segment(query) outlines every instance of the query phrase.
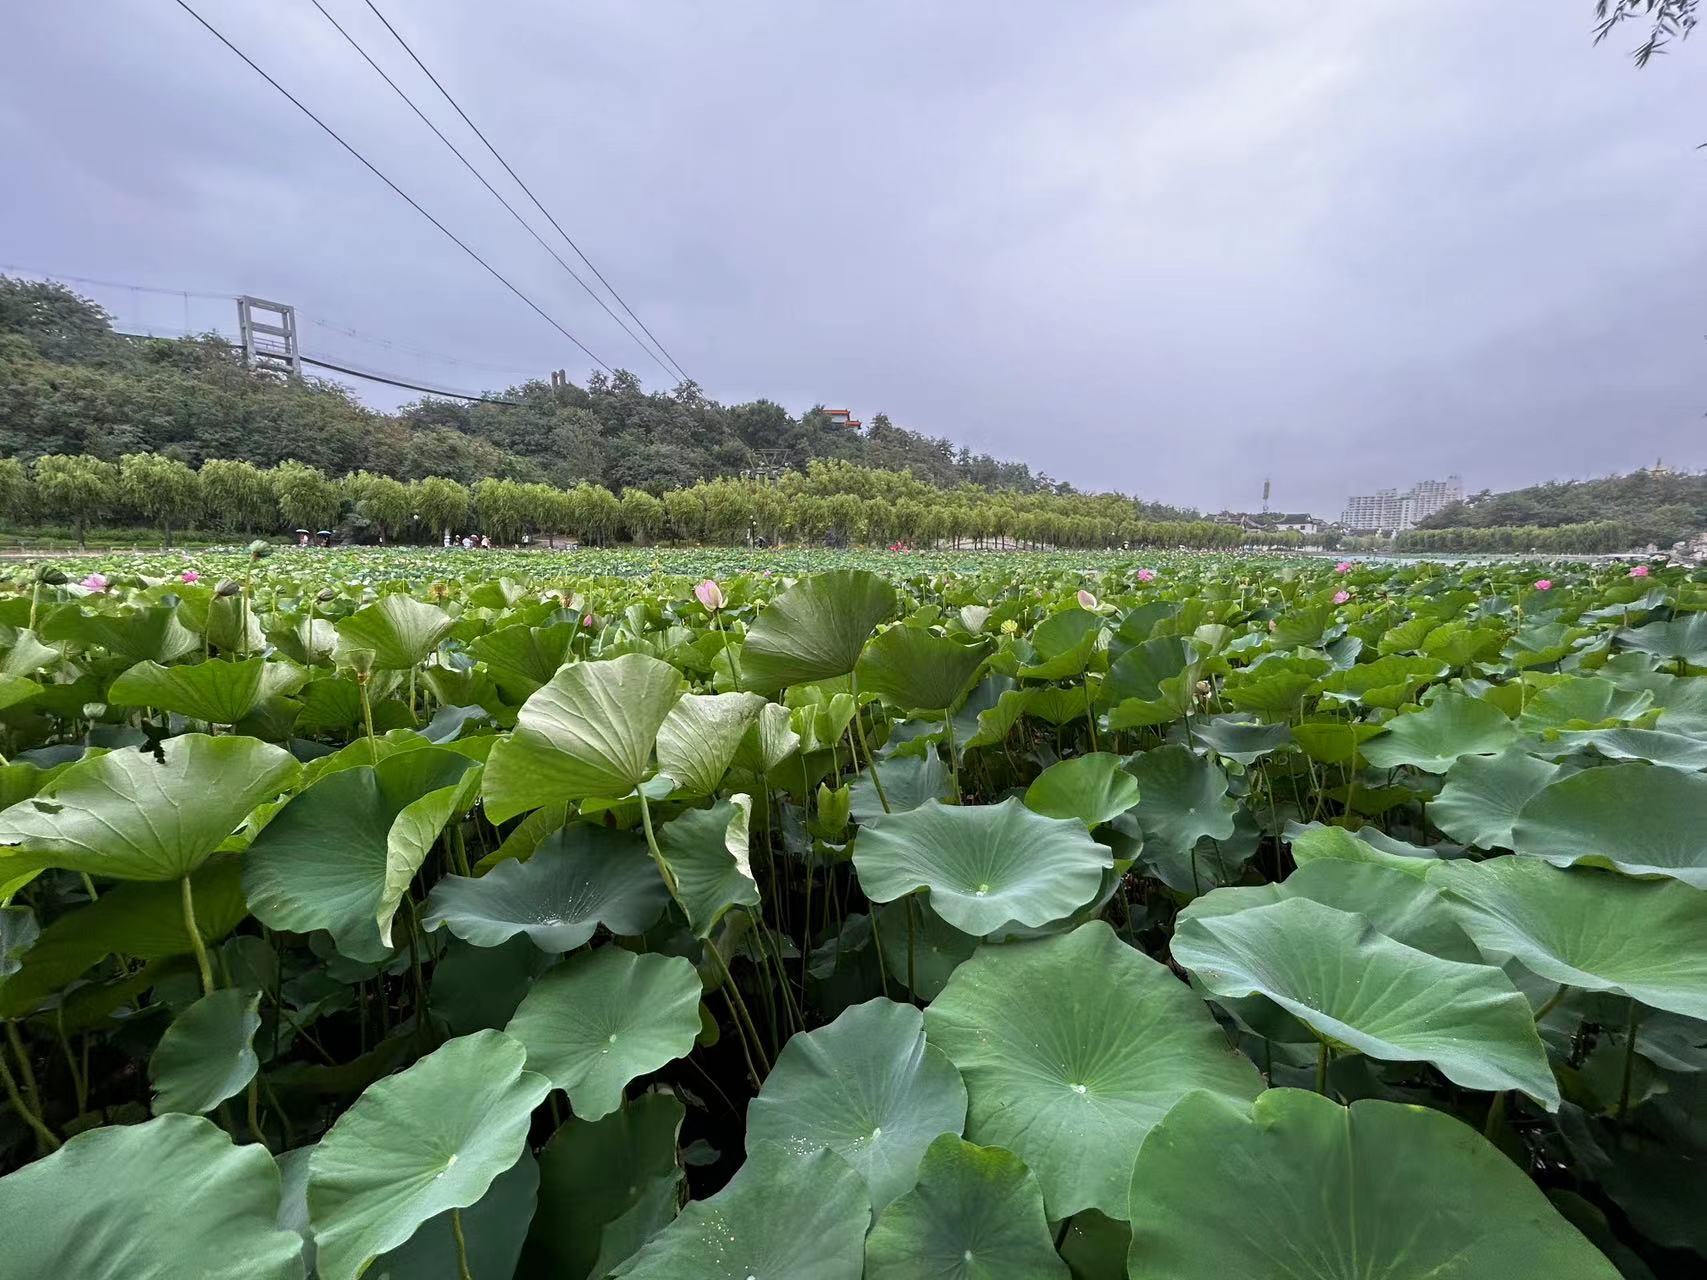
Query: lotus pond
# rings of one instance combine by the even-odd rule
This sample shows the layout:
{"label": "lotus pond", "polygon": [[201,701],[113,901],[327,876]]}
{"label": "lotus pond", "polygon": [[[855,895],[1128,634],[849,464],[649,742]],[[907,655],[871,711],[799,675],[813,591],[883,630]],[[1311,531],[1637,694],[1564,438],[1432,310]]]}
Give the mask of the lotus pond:
{"label": "lotus pond", "polygon": [[7,566],[0,578],[0,1276],[60,1278],[830,1280],[937,1278],[1563,1280],[1701,1275],[1707,1245],[1707,574],[1649,566],[1387,565],[1253,559],[715,552],[266,552]]}

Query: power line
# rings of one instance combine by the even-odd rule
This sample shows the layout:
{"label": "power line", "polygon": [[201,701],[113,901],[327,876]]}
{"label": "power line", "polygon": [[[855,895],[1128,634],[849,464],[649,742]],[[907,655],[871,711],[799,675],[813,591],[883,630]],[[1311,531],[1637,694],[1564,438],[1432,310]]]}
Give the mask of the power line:
{"label": "power line", "polygon": [[545,207],[458,103],[371,0],[364,0],[370,9],[475,134],[553,227],[669,361],[683,381],[693,381],[663,345]]}
{"label": "power line", "polygon": [[[383,337],[327,319],[298,311],[300,318],[311,325],[372,345],[459,367],[512,375],[521,374],[525,381],[536,376],[520,366],[496,364],[454,356],[400,340]],[[0,263],[0,272],[38,278],[49,283],[69,282],[132,293],[231,302],[238,296],[238,291],[217,292],[146,285],[38,269],[20,264]],[[164,334],[115,332],[124,337],[197,337],[197,333],[186,326]],[[480,398],[458,392],[446,392],[466,398]],[[219,332],[211,328],[203,332]]]}
{"label": "power line", "polygon": [[572,334],[396,184],[319,117],[215,28],[184,0],[176,0],[179,6],[365,167],[531,309],[607,372],[615,371]]}
{"label": "power line", "polygon": [[[459,399],[474,402],[521,408],[526,406],[520,402],[420,384],[388,375],[341,365],[306,355],[298,355],[301,363],[371,381],[442,397]],[[161,336],[150,333],[137,333],[113,330],[114,337],[137,340],[152,340]],[[235,350],[242,350],[242,344],[219,338],[220,345]]]}
{"label": "power line", "polygon": [[318,0],[310,1],[343,38],[451,152],[477,181],[500,203],[511,216],[605,312],[663,372],[667,378],[676,376],[586,281],[581,278],[467,158],[463,153],[424,113],[410,97]]}

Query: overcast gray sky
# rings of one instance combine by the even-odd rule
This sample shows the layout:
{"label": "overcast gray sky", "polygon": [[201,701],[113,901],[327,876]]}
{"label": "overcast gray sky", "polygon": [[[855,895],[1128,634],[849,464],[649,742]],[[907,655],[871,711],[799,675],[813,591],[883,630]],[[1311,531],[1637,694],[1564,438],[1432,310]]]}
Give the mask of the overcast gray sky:
{"label": "overcast gray sky", "polygon": [[[1016,459],[1078,484],[1196,505],[1254,507],[1270,475],[1276,506],[1337,514],[1347,493],[1459,471],[1471,490],[1667,462],[1707,466],[1707,119],[1707,36],[1636,72],[1618,47],[1590,47],[1591,0],[1319,0],[1315,3],[871,3],[378,0],[383,10],[688,371],[717,399],[841,405]],[[1,263],[177,289],[259,293],[298,305],[305,350],[453,387],[493,386],[588,362],[167,0],[67,0],[0,5]],[[660,386],[664,376],[505,214],[305,0],[190,0],[205,16],[601,356]],[[322,0],[459,143],[470,137],[360,0]],[[230,304],[89,287],[126,324],[231,328]]]}

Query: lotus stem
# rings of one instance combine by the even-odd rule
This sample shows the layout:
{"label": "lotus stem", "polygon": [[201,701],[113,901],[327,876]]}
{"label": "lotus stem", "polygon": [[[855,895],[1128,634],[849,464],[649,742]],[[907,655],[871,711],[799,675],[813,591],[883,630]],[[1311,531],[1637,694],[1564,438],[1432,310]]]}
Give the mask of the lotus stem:
{"label": "lotus stem", "polygon": [[[9,1102],[33,1131],[44,1150],[51,1152],[59,1149],[62,1144],[40,1115],[28,1105],[19,1091],[17,1083],[4,1054],[0,1054],[0,1083],[3,1083]],[[12,1024],[7,1023],[9,1031]]]}
{"label": "lotus stem", "polygon": [[673,898],[678,896],[678,884],[662,854],[656,838],[650,814],[649,804],[643,790],[637,789],[636,793],[639,799],[644,833],[651,855],[669,892]]}
{"label": "lotus stem", "polygon": [[357,671],[356,678],[361,704],[365,736],[369,745],[370,763],[376,766],[379,760],[375,738],[368,688],[369,673]]}
{"label": "lotus stem", "polygon": [[[758,1031],[739,988],[726,961],[714,943],[707,939],[707,948],[711,953],[722,978],[721,987],[745,1046],[748,1030],[751,1034],[752,1045],[765,1074],[769,1072],[770,1064],[764,1053]],[[762,1078],[755,1075],[755,1084]],[[749,1058],[749,1069],[753,1065]]]}
{"label": "lotus stem", "polygon": [[[867,903],[871,908],[869,915],[880,978],[880,985],[884,999],[890,998],[885,960],[877,911],[875,905]],[[841,934],[838,929],[838,939]]]}
{"label": "lotus stem", "polygon": [[1619,1124],[1623,1124],[1629,1110],[1635,1060],[1640,1006],[1632,996],[1628,1002],[1628,1015],[1626,1033],[1626,1044],[1619,1103],[1617,1115]]}
{"label": "lotus stem", "polygon": [[741,686],[743,681],[736,655],[730,647],[728,637],[721,622],[721,609],[713,609],[712,614],[713,623],[722,641],[724,652],[728,655],[735,684],[738,690]]}
{"label": "lotus stem", "polygon": [[1093,711],[1091,691],[1087,674],[1084,680],[1084,686],[1087,697],[1086,713],[1086,720],[1089,731],[1089,737],[1092,752],[1100,751],[1097,734],[1095,716]]}
{"label": "lotus stem", "polygon": [[1489,1107],[1483,1128],[1483,1135],[1488,1141],[1493,1142],[1504,1120],[1507,1095],[1505,1091],[1499,1091],[1494,1096]]}
{"label": "lotus stem", "polygon": [[1561,984],[1555,993],[1534,1012],[1533,1019],[1537,1025],[1556,1007],[1569,990],[1568,984]]}
{"label": "lotus stem", "polygon": [[864,754],[881,807],[885,814],[889,814],[891,810],[877,767],[864,733],[861,711],[858,702],[857,680],[850,673],[850,688],[855,701],[855,709],[852,719],[852,724],[858,739],[859,750]]}
{"label": "lotus stem", "polygon": [[1320,1041],[1316,1077],[1316,1091],[1324,1097],[1330,1096],[1328,1090],[1328,1072],[1330,1060],[1330,1050],[1327,1041]]}
{"label": "lotus stem", "polygon": [[187,874],[180,879],[183,922],[195,957],[204,995],[212,993],[216,988],[208,955],[195,914],[191,877]]}
{"label": "lotus stem", "polygon": [[908,894],[904,899],[904,906],[907,930],[907,985],[910,994],[916,999],[915,960],[915,908],[912,894]]}
{"label": "lotus stem", "polygon": [[957,805],[961,803],[960,771],[953,731],[951,711],[945,709],[944,713],[945,735],[950,759],[954,796],[954,801]]}
{"label": "lotus stem", "polygon": [[461,1216],[459,1208],[453,1208],[451,1218],[452,1232],[455,1243],[460,1280],[473,1280],[470,1269]]}

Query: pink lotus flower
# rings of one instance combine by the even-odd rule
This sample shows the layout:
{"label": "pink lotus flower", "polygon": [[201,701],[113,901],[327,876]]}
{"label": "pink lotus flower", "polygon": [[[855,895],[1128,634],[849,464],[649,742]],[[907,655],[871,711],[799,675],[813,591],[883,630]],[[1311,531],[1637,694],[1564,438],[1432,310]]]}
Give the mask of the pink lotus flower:
{"label": "pink lotus flower", "polygon": [[714,580],[706,579],[697,584],[694,589],[694,593],[699,602],[709,611],[717,611],[724,607],[726,599],[720,587]]}
{"label": "pink lotus flower", "polygon": [[581,622],[582,627],[591,629],[594,624],[594,619],[593,614],[589,613],[583,615]]}
{"label": "pink lotus flower", "polygon": [[105,575],[95,571],[83,579],[81,585],[87,590],[93,593],[105,592],[109,586],[109,581]]}
{"label": "pink lotus flower", "polygon": [[1095,611],[1098,606],[1098,601],[1096,596],[1087,590],[1082,589],[1077,592],[1077,599],[1080,607],[1088,611]]}
{"label": "pink lotus flower", "polygon": [[1538,591],[1547,591],[1551,589],[1554,583],[1549,579],[1543,578],[1535,581],[1534,585],[1534,589]]}
{"label": "pink lotus flower", "polygon": [[1336,605],[1344,604],[1351,598],[1348,592],[1342,590],[1335,593],[1332,599]]}
{"label": "pink lotus flower", "polygon": [[187,569],[181,573],[180,577],[183,582],[188,583],[195,583],[199,581],[201,575],[196,571],[192,569]]}
{"label": "pink lotus flower", "polygon": [[1352,562],[1348,561],[1341,561],[1335,565],[1335,572],[1339,574],[1345,574],[1351,572],[1354,566]]}
{"label": "pink lotus flower", "polygon": [[1147,583],[1153,581],[1157,575],[1155,571],[1149,568],[1141,568],[1136,572],[1136,577],[1139,582]]}
{"label": "pink lotus flower", "polygon": [[1649,566],[1645,564],[1638,564],[1631,568],[1628,576],[1635,578],[1644,578],[1649,576],[1651,571]]}

